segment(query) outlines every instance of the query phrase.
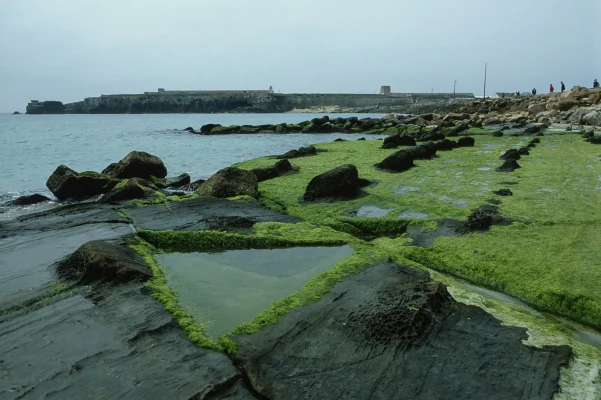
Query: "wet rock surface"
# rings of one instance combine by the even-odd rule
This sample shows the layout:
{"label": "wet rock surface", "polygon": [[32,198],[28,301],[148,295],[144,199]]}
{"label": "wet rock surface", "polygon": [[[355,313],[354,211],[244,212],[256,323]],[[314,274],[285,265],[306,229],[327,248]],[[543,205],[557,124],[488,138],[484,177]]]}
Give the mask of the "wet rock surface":
{"label": "wet rock surface", "polygon": [[559,368],[567,364],[571,356],[571,349],[565,346],[536,348],[524,345],[521,341],[527,337],[525,328],[503,327],[500,322],[480,309],[455,302],[442,284],[431,281],[427,273],[388,263],[371,268],[336,285],[332,291],[316,304],[291,311],[278,324],[264,328],[260,333],[250,336],[233,336],[242,346],[235,357],[254,388],[265,398],[280,399],[371,399],[375,398],[440,399],[444,398],[477,399],[506,399],[511,398],[550,399],[558,389]]}
{"label": "wet rock surface", "polygon": [[161,304],[150,297],[150,290],[141,282],[149,277],[149,269],[138,255],[120,242],[133,236],[135,229],[235,229],[242,224],[247,229],[258,221],[295,222],[299,220],[260,207],[258,203],[244,203],[206,197],[160,206],[136,207],[129,205],[118,209],[105,203],[89,203],[70,205],[0,223],[0,359],[0,399],[35,398],[95,399],[99,398],[192,399],[253,399],[244,385],[240,373],[224,354],[195,347]]}
{"label": "wet rock surface", "polygon": [[263,181],[276,178],[286,173],[294,170],[293,166],[290,163],[286,158],[277,162],[273,166],[264,168],[257,168],[250,171],[257,177],[258,182],[263,182]]}
{"label": "wet rock surface", "polygon": [[31,194],[33,195],[28,195],[22,196],[12,201],[12,204],[17,206],[21,206],[32,205],[47,201],[51,201],[51,199],[43,195],[39,194]]}
{"label": "wet rock surface", "polygon": [[137,199],[147,199],[155,197],[159,189],[152,182],[139,178],[130,178],[122,186],[118,185],[110,192],[105,195],[98,201],[108,203],[116,203],[128,200]]}

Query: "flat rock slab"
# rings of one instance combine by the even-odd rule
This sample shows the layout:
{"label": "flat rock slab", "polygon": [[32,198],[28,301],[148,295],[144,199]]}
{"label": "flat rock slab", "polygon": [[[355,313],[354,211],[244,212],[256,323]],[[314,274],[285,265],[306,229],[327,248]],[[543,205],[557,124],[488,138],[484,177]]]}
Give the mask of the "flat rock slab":
{"label": "flat rock slab", "polygon": [[558,388],[559,369],[571,359],[571,349],[567,346],[536,348],[524,345],[521,341],[527,338],[526,329],[502,326],[500,322],[479,308],[455,302],[442,286],[431,281],[427,273],[388,263],[379,265],[336,285],[330,293],[313,305],[293,310],[278,323],[252,336],[239,335],[233,338],[242,345],[237,355],[239,364],[247,375],[252,386],[268,399],[412,399],[551,399]]}
{"label": "flat rock slab", "polygon": [[289,216],[267,209],[254,200],[246,202],[238,201],[232,201],[210,197],[199,197],[199,198],[170,203],[165,207],[161,205],[157,205],[142,207],[128,207],[123,209],[138,230],[181,230],[188,231],[212,229],[220,229],[233,231],[251,228],[256,222],[274,222],[291,223],[302,222],[298,218]]}
{"label": "flat rock slab", "polygon": [[142,283],[121,286],[97,287],[86,296],[78,294],[27,314],[18,316],[0,325],[0,399],[189,399],[195,397],[205,399],[225,398],[219,392],[234,392],[238,399],[251,398],[240,385],[238,371],[224,354],[198,348],[191,344],[185,335],[161,305],[144,292]]}

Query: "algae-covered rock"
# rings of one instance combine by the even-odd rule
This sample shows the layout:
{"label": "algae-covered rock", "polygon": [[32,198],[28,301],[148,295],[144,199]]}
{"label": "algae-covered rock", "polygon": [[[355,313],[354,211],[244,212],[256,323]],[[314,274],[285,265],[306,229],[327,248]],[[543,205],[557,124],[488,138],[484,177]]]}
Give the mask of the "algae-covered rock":
{"label": "algae-covered rock", "polygon": [[496,171],[501,172],[512,172],[516,169],[521,168],[521,167],[517,162],[515,159],[509,159],[504,162],[501,166],[496,169]]}
{"label": "algae-covered rock", "polygon": [[139,178],[132,178],[122,182],[114,187],[112,191],[104,195],[99,201],[103,203],[111,203],[135,199],[145,199],[157,197],[159,190],[159,188],[149,181]]}
{"label": "algae-covered rock", "polygon": [[519,151],[516,149],[508,149],[500,158],[503,160],[517,160],[521,159],[521,155]]}
{"label": "algae-covered rock", "polygon": [[91,282],[98,281],[117,282],[121,283],[135,280],[140,281],[147,281],[152,275],[150,268],[142,258],[134,251],[127,247],[102,241],[90,241],[81,246],[71,255],[58,263],[56,268],[58,273],[61,278],[66,279],[77,280],[81,284],[87,284]]}
{"label": "algae-covered rock", "polygon": [[416,144],[415,139],[407,135],[398,133],[391,136],[385,137],[382,147],[386,149],[393,148],[400,146],[415,146]]}
{"label": "algae-covered rock", "polygon": [[376,165],[379,168],[392,171],[401,172],[413,167],[414,163],[415,155],[411,149],[403,149],[392,154],[387,157],[382,161]]}
{"label": "algae-covered rock", "polygon": [[274,166],[263,168],[259,168],[251,170],[252,174],[253,172],[257,178],[258,182],[261,182],[270,179],[276,178],[282,174],[292,170],[293,168],[289,161],[286,158],[277,162]]}
{"label": "algae-covered rock", "polygon": [[211,130],[222,125],[218,124],[205,124],[200,128],[200,132],[203,134],[208,134],[212,131]]}
{"label": "algae-covered rock", "polygon": [[509,189],[499,189],[501,190],[494,191],[492,192],[496,195],[501,196],[512,196],[513,194],[513,192]]}
{"label": "algae-covered rock", "polygon": [[132,151],[118,163],[114,163],[108,166],[102,173],[113,177],[122,179],[135,178],[151,179],[152,176],[159,178],[165,178],[167,174],[167,170],[164,164],[160,158],[151,154],[144,152]]}
{"label": "algae-covered rock", "polygon": [[108,192],[119,181],[107,176],[91,171],[87,171],[80,174],[64,165],[60,165],[47,180],[46,185],[51,192],[60,200],[64,200],[69,198],[78,199],[87,198]]}
{"label": "algae-covered rock", "polygon": [[457,147],[458,147],[458,143],[454,141],[448,139],[444,139],[436,142],[435,143],[436,149],[440,151],[445,151],[452,150]]}
{"label": "algae-covered rock", "polygon": [[472,137],[466,136],[458,139],[457,143],[457,147],[473,147],[475,144],[475,139]]}
{"label": "algae-covered rock", "polygon": [[191,180],[190,175],[186,173],[183,173],[176,177],[160,178],[152,177],[152,182],[158,187],[162,189],[171,188],[178,188],[190,184]]}
{"label": "algae-covered rock", "polygon": [[370,182],[359,178],[357,168],[351,164],[347,164],[333,169],[315,177],[309,182],[304,195],[304,199],[310,201],[326,197],[346,197],[351,198],[356,197],[359,193],[361,188]]}
{"label": "algae-covered rock", "polygon": [[212,176],[199,187],[197,191],[199,195],[216,197],[221,198],[240,196],[244,195],[254,197],[258,197],[258,182],[257,178],[253,172],[233,167],[228,167],[219,171]]}

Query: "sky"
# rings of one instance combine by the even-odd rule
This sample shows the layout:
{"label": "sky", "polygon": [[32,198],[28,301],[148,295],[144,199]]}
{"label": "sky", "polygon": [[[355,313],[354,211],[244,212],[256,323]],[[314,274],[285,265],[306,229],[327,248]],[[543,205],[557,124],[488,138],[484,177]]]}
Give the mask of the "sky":
{"label": "sky", "polygon": [[32,99],[71,102],[104,94],[154,92],[160,87],[169,90],[266,89],[272,86],[277,93],[375,93],[383,85],[390,85],[393,92],[452,92],[455,80],[457,92],[471,92],[482,96],[485,61],[488,65],[487,93],[537,90],[544,94],[552,82],[557,89],[562,79],[570,89],[574,85],[591,86],[594,78],[601,79],[601,0],[412,0],[26,0],[0,0],[0,112],[24,111],[27,102]]}

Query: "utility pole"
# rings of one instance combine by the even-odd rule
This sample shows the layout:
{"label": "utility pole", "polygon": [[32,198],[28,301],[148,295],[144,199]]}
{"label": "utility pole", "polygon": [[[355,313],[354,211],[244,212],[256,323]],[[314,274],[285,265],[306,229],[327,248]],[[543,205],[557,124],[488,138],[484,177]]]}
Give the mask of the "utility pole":
{"label": "utility pole", "polygon": [[455,101],[456,95],[456,87],[457,79],[456,81],[455,79],[454,84],[453,98]]}
{"label": "utility pole", "polygon": [[487,62],[485,62],[485,67],[484,84],[484,95],[483,97],[485,101],[486,99],[486,90],[487,74]]}

